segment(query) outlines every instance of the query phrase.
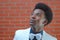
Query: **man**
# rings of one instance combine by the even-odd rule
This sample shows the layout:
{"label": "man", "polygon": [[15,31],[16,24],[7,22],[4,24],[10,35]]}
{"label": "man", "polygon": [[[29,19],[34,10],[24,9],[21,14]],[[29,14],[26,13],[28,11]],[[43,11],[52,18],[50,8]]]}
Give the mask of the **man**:
{"label": "man", "polygon": [[52,16],[53,17],[51,9],[46,5],[42,3],[38,3],[38,5],[37,3],[33,11],[30,19],[30,23],[31,27],[27,29],[21,30],[17,30],[15,33],[14,40],[58,40],[56,38],[50,35],[43,30],[44,26],[48,25],[52,20]]}

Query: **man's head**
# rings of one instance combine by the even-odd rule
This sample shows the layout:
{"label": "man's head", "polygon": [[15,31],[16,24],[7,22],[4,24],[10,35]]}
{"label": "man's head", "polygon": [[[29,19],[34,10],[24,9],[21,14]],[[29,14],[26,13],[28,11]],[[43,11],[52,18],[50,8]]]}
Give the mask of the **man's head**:
{"label": "man's head", "polygon": [[32,13],[31,17],[30,24],[34,29],[38,29],[42,28],[46,25],[50,23],[52,19],[52,12],[50,8],[46,5],[42,3],[38,3],[38,5],[37,3]]}

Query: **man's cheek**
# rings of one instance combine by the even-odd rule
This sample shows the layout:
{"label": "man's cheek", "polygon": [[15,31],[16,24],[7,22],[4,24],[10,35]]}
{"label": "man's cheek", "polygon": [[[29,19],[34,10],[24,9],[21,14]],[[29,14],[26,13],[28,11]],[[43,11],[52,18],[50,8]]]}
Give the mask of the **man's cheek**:
{"label": "man's cheek", "polygon": [[43,28],[44,26],[44,24],[40,24],[40,27]]}
{"label": "man's cheek", "polygon": [[42,19],[39,23],[40,28],[41,27],[44,27],[43,21]]}

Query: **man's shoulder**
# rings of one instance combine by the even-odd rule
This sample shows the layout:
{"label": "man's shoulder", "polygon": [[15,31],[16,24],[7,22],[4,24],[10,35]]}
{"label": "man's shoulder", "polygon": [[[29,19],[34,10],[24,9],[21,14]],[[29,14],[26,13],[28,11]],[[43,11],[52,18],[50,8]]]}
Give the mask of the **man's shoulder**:
{"label": "man's shoulder", "polygon": [[26,37],[28,38],[29,34],[29,32],[30,28],[26,28],[28,29],[16,30],[14,38],[14,40],[24,40],[24,37],[25,39],[26,40],[25,36]]}
{"label": "man's shoulder", "polygon": [[30,28],[28,28],[26,29],[16,30],[15,34],[16,32],[16,34],[20,34],[24,33],[29,32]]}
{"label": "man's shoulder", "polygon": [[49,34],[44,31],[44,37],[46,37],[46,39],[53,40],[57,40],[57,38]]}

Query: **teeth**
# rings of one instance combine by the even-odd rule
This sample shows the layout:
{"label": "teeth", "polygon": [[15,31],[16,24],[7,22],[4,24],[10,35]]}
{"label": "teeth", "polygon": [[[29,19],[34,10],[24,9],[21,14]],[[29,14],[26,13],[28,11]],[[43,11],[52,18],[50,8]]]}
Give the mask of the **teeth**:
{"label": "teeth", "polygon": [[33,22],[35,21],[30,21]]}
{"label": "teeth", "polygon": [[35,21],[30,21],[33,22]]}
{"label": "teeth", "polygon": [[34,23],[36,21],[34,20],[30,20],[30,23]]}
{"label": "teeth", "polygon": [[33,23],[32,21],[31,23]]}

